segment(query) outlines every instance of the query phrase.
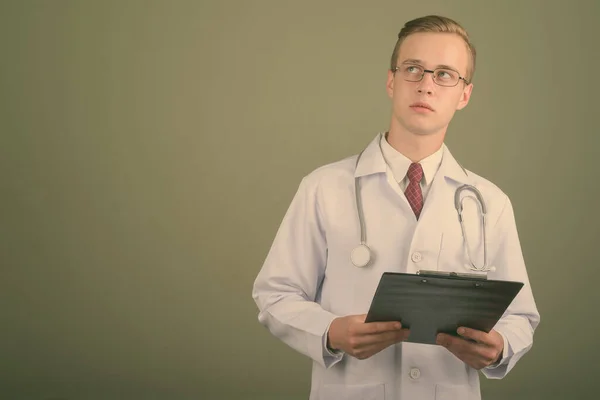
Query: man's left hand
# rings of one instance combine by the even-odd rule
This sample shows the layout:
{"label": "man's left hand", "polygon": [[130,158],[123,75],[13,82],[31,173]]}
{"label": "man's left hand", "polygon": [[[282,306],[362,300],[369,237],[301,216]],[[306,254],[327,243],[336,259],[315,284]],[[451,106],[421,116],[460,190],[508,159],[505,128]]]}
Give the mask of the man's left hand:
{"label": "man's left hand", "polygon": [[436,343],[446,348],[458,358],[474,369],[479,370],[497,362],[500,360],[504,347],[504,342],[502,337],[497,331],[493,330],[488,333],[468,328],[461,327],[458,330],[459,337],[441,333],[437,335]]}

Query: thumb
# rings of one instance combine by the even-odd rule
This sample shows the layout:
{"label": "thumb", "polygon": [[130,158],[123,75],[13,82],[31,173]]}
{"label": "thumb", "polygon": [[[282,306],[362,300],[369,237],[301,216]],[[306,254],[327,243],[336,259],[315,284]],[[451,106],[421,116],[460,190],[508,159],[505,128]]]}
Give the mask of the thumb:
{"label": "thumb", "polygon": [[357,315],[356,318],[357,321],[363,323],[365,322],[367,315],[368,314],[359,314],[361,315]]}

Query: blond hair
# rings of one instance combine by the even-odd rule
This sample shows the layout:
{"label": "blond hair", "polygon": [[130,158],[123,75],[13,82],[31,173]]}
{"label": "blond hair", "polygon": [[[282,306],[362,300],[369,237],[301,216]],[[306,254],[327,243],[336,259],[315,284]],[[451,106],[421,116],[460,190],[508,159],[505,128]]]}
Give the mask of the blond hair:
{"label": "blond hair", "polygon": [[430,15],[407,21],[398,35],[398,39],[394,48],[391,60],[391,70],[394,71],[397,65],[400,46],[405,38],[412,34],[425,32],[438,33],[450,33],[459,35],[464,41],[469,51],[470,60],[465,79],[469,84],[472,80],[475,72],[476,54],[476,50],[468,35],[467,31],[457,22],[449,18],[436,15]]}

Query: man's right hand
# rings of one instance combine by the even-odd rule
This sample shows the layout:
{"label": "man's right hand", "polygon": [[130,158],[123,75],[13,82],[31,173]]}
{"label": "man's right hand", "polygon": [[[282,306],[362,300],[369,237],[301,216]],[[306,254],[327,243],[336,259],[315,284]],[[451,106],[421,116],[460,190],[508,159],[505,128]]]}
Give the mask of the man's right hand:
{"label": "man's right hand", "polygon": [[401,322],[377,322],[365,323],[366,314],[361,315],[351,315],[334,319],[330,326],[328,334],[328,346],[334,350],[341,350],[350,355],[361,360],[366,359],[381,351],[389,346],[407,339],[410,332],[408,329],[402,329]]}

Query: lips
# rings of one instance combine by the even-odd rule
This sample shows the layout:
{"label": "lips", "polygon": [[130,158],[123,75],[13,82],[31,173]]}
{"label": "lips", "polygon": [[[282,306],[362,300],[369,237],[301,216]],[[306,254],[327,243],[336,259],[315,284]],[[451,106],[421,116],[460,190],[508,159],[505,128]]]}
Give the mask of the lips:
{"label": "lips", "polygon": [[434,111],[433,107],[432,107],[427,103],[421,102],[417,102],[410,105],[411,108],[423,109],[427,109],[431,111]]}

